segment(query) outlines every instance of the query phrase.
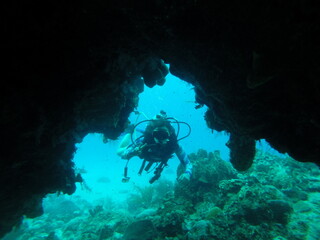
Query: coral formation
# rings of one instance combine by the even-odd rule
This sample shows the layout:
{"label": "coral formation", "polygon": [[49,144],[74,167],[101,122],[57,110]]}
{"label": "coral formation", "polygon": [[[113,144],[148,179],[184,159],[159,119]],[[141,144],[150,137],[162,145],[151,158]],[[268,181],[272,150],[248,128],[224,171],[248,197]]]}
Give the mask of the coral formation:
{"label": "coral formation", "polygon": [[124,236],[124,240],[151,240],[156,238],[156,230],[151,220],[143,220],[135,222],[134,222],[129,225],[126,230]]}
{"label": "coral formation", "polygon": [[[114,203],[115,207],[105,208],[100,205],[93,206],[80,199],[71,201],[65,196],[52,195],[45,199],[46,207],[44,215],[33,220],[27,218],[18,230],[11,235],[18,240],[36,240],[40,237],[47,239],[83,240],[154,239],[185,240],[220,239],[237,240],[241,239],[264,240],[270,239],[277,240],[291,239],[295,240],[316,239],[319,235],[320,229],[317,223],[320,221],[320,194],[318,190],[320,186],[320,170],[314,163],[299,163],[288,157],[271,155],[264,152],[258,151],[251,168],[245,172],[237,173],[229,162],[223,161],[219,156],[219,152],[207,152],[201,149],[196,153],[189,154],[194,166],[194,174],[189,184],[176,183],[174,186],[167,181],[163,180],[149,187],[138,187],[133,195],[129,195],[126,206],[120,203]],[[3,240],[12,240],[9,236]],[[177,171],[182,173],[182,168]]]}

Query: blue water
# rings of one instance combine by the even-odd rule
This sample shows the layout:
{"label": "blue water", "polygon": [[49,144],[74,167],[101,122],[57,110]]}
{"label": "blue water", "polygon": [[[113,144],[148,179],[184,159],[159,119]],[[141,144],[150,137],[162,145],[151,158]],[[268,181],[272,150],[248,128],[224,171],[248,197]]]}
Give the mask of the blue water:
{"label": "blue water", "polygon": [[[229,150],[225,145],[229,137],[224,133],[213,131],[207,127],[204,119],[204,115],[207,108],[205,106],[199,109],[195,109],[195,94],[192,85],[185,82],[170,74],[164,86],[151,88],[145,87],[145,91],[139,95],[139,105],[137,109],[141,114],[139,115],[132,113],[129,119],[134,124],[144,120],[152,118],[162,110],[166,112],[169,117],[173,117],[180,121],[186,122],[190,125],[192,130],[190,136],[180,141],[187,154],[198,151],[198,149],[204,149],[212,152],[219,149],[222,159],[229,161]],[[78,149],[73,160],[78,168],[83,168],[88,172],[82,176],[93,191],[89,192],[78,187],[75,195],[79,194],[89,200],[93,200],[109,196],[116,197],[118,201],[124,200],[134,185],[144,186],[149,184],[149,179],[153,176],[152,172],[148,175],[145,171],[141,176],[137,175],[142,162],[138,157],[130,159],[128,175],[130,179],[129,183],[121,183],[126,162],[117,156],[116,152],[121,140],[121,135],[117,141],[109,141],[103,144],[103,137],[99,134],[88,134],[81,143],[77,145]],[[176,176],[176,171],[179,161],[176,156],[168,161],[169,166],[162,173],[161,179],[168,179],[175,182]],[[265,150],[272,151],[264,141],[257,143],[257,147]],[[185,125],[181,124],[181,130],[179,136],[182,137],[188,133],[188,129]],[[101,179],[107,180],[101,182]],[[139,127],[143,127],[143,123]]]}
{"label": "blue water", "polygon": [[[209,151],[219,150],[223,159],[228,161],[229,151],[225,144],[228,140],[228,136],[223,133],[215,132],[208,128],[204,119],[204,115],[207,108],[203,107],[199,109],[195,109],[195,95],[193,86],[171,75],[169,75],[164,86],[151,88],[145,87],[145,91],[139,95],[139,105],[137,109],[141,114],[139,115],[132,113],[129,119],[134,124],[147,119],[151,119],[163,109],[169,117],[174,117],[179,121],[183,121],[189,124],[192,130],[190,136],[184,139],[180,142],[187,153],[197,152],[200,148]],[[121,198],[120,193],[126,193],[132,184],[149,184],[148,180],[152,177],[152,173],[148,174],[145,172],[139,177],[137,173],[141,165],[141,159],[135,157],[130,160],[129,167],[129,175],[131,179],[129,184],[125,184],[121,182],[126,161],[115,154],[121,140],[121,135],[117,141],[110,141],[103,143],[101,134],[89,134],[84,138],[83,142],[77,145],[78,149],[73,160],[78,168],[83,168],[88,172],[82,176],[89,186],[93,189],[95,194],[83,192],[79,186],[76,194],[87,195],[86,198],[93,198],[102,197],[107,194],[116,195]],[[162,174],[161,178],[165,178],[174,181],[176,177],[176,169],[180,161],[175,157],[169,160],[169,165]],[[188,133],[188,129],[186,125],[180,123],[180,132],[179,137],[183,137]],[[108,184],[98,181],[103,178],[108,178]],[[176,123],[172,125],[177,129]],[[143,123],[139,127],[144,128]]]}

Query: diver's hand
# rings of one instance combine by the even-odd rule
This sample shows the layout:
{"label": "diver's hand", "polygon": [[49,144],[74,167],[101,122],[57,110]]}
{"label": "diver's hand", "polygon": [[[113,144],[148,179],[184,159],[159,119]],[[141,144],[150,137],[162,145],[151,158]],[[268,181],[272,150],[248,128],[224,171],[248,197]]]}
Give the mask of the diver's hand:
{"label": "diver's hand", "polygon": [[147,143],[145,143],[140,146],[135,147],[135,151],[137,156],[140,156],[144,150],[147,145]]}
{"label": "diver's hand", "polygon": [[190,173],[188,172],[184,172],[186,173],[181,174],[179,178],[178,179],[179,182],[184,183],[189,182],[191,177]]}
{"label": "diver's hand", "polygon": [[124,159],[128,160],[129,159],[136,155],[135,153],[135,149],[133,148],[129,148],[125,150],[122,155],[121,158]]}
{"label": "diver's hand", "polygon": [[143,153],[142,152],[146,146],[147,145],[146,143],[140,146],[137,146],[133,148],[130,148],[126,149],[122,157],[124,159],[129,159],[133,157],[134,156],[139,156]]}

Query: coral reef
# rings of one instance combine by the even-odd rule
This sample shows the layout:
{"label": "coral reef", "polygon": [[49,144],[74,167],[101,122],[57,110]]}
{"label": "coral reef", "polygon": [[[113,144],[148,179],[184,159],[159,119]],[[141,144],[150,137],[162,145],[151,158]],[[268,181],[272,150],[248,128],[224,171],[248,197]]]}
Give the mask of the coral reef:
{"label": "coral reef", "polygon": [[157,235],[156,230],[151,220],[142,220],[140,221],[134,222],[129,225],[126,230],[124,236],[124,240],[150,240],[155,239]]}
{"label": "coral reef", "polygon": [[[176,185],[175,194],[183,197],[193,202],[198,202],[206,198],[216,198],[217,196],[218,185],[220,181],[236,177],[236,172],[230,163],[225,161],[221,159],[219,150],[212,153],[208,153],[204,150],[200,149],[196,154],[194,153],[190,154],[190,160],[193,164],[193,168],[192,181],[185,185]],[[179,176],[183,171],[181,164],[178,169],[177,175]]]}
{"label": "coral reef", "polygon": [[[272,155],[258,150],[252,166],[248,171],[239,173],[235,171],[230,163],[222,160],[217,151],[208,153],[202,149],[189,155],[194,167],[194,173],[191,180],[188,184],[178,183],[174,185],[166,180],[162,180],[152,186],[135,188],[136,193],[128,195],[127,204],[119,203],[112,203],[114,207],[105,208],[100,205],[92,205],[81,199],[69,200],[67,196],[50,195],[45,200],[45,214],[37,219],[26,219],[20,228],[3,239],[31,240],[46,239],[84,240],[151,239],[187,240],[219,239],[238,240],[242,239],[263,240],[279,240],[290,239],[294,240],[315,239],[319,237],[320,228],[317,224],[320,220],[320,170],[314,163],[299,163],[288,157]],[[180,166],[177,173],[183,172]]]}
{"label": "coral reef", "polygon": [[93,217],[103,211],[103,206],[99,205],[96,206],[92,209],[89,210],[90,215]]}

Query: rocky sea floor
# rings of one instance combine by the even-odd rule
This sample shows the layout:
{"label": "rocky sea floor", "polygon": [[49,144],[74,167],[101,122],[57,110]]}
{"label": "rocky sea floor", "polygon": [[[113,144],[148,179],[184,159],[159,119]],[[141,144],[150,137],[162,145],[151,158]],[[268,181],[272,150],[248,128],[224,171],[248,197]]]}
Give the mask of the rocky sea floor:
{"label": "rocky sea floor", "polygon": [[[112,197],[102,199],[93,203],[88,201],[84,198],[52,194],[47,196],[44,202],[45,213],[40,217],[33,219],[24,219],[22,225],[3,238],[3,240],[101,240],[109,239],[114,240],[118,239],[131,240],[163,239],[172,240],[184,239],[193,240],[211,239],[226,240],[320,240],[320,169],[314,164],[297,162],[288,157],[281,157],[272,155],[259,151],[256,156],[253,166],[245,173],[237,173],[228,162],[222,160],[218,151],[208,153],[202,149],[189,155],[193,165],[193,174],[192,179],[189,183],[183,184],[174,183],[163,179],[150,186],[136,187],[128,196],[126,200],[119,202],[114,201]],[[178,168],[178,174],[183,170]]]}

